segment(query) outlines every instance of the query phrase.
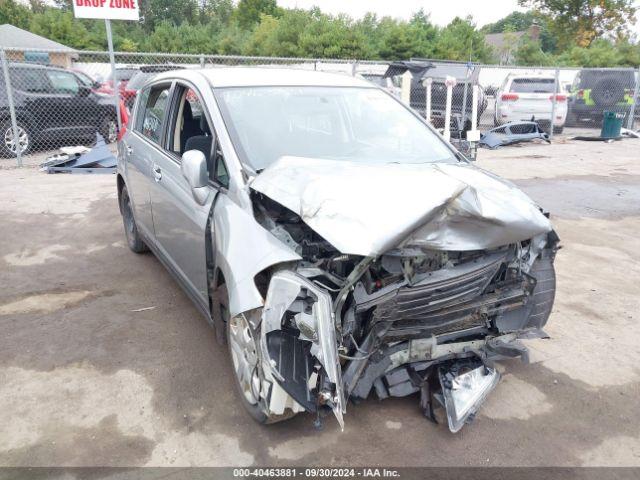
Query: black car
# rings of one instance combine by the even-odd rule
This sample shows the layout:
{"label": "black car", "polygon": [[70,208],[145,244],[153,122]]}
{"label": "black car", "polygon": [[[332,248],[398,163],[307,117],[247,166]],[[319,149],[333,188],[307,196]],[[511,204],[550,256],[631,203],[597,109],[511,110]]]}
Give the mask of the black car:
{"label": "black car", "polygon": [[[95,135],[98,131],[108,143],[115,141],[117,136],[116,112],[113,97],[94,92],[91,86],[74,72],[60,68],[38,65],[14,63],[9,65],[9,72],[18,127],[18,143],[22,154],[28,153],[36,143],[46,147],[66,141],[95,140]],[[4,76],[0,74],[0,155],[4,157],[14,157],[17,151],[11,119]]]}
{"label": "black car", "polygon": [[628,69],[582,69],[576,76],[569,92],[567,125],[574,126],[584,124],[592,124],[599,125],[602,121],[604,111],[612,111],[629,115],[633,104],[636,79],[634,70]]}

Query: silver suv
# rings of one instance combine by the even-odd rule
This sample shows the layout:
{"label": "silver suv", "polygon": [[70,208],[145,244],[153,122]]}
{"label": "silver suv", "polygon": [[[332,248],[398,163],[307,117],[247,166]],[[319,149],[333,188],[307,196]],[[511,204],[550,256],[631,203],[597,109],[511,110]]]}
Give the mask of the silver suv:
{"label": "silver suv", "polygon": [[510,357],[527,357],[519,338],[543,337],[555,294],[554,258],[558,240],[545,213],[514,186],[473,166],[409,108],[388,93],[359,78],[296,70],[249,68],[220,68],[204,70],[180,70],[158,74],[140,89],[129,128],[119,145],[117,188],[128,244],[136,254],[149,249],[164,263],[214,328],[219,342],[228,344],[241,403],[257,422],[271,423],[304,411],[315,413],[317,423],[332,410],[342,427],[348,399],[383,398],[419,393],[421,409],[428,418],[435,419],[434,410],[444,406],[450,430],[456,431],[469,421],[500,378],[493,361]]}

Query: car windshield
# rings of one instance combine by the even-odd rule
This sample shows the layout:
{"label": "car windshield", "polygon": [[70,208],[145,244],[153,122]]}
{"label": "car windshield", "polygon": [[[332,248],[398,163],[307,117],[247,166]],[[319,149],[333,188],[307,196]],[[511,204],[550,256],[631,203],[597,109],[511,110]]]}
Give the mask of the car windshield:
{"label": "car windshield", "polygon": [[555,78],[516,78],[511,82],[510,92],[519,93],[553,93],[555,88]]}
{"label": "car windshield", "polygon": [[456,157],[443,141],[419,119],[400,103],[384,92],[375,88],[341,87],[234,87],[213,89],[226,124],[243,161],[258,172],[283,156],[293,156],[362,162],[393,163],[410,163],[457,162]]}

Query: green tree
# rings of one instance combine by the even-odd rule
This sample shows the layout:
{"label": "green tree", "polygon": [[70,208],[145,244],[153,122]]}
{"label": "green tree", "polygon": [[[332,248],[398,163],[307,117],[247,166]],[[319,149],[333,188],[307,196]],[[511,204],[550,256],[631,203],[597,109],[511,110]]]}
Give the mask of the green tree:
{"label": "green tree", "polygon": [[406,22],[401,22],[395,19],[388,17],[384,17],[380,22],[378,28],[378,33],[380,37],[378,52],[379,57],[386,60],[405,60],[420,55],[420,39],[413,35]]}
{"label": "green tree", "polygon": [[543,52],[540,41],[535,41],[525,37],[518,42],[514,57],[516,65],[537,66],[545,66],[553,64],[553,56]]}
{"label": "green tree", "polygon": [[485,43],[484,35],[476,29],[471,17],[464,18],[456,17],[443,29],[440,32],[435,43],[435,58],[463,61],[486,62],[494,61],[492,49]]}
{"label": "green tree", "polygon": [[304,30],[300,39],[302,50],[306,56],[324,58],[340,58],[349,59],[362,58],[366,53],[366,39],[362,33],[355,28],[351,19],[343,15],[332,17],[325,15],[317,15],[312,22]]}
{"label": "green tree", "polygon": [[102,47],[94,42],[84,24],[75,20],[72,13],[55,8],[49,8],[40,14],[32,15],[29,30],[34,33],[71,47],[79,49],[94,49]]}
{"label": "green tree", "polygon": [[435,42],[438,35],[438,30],[436,26],[431,23],[429,15],[425,13],[421,8],[418,12],[414,13],[408,25],[409,34],[416,39],[413,55],[420,57],[432,57],[435,52]]}
{"label": "green tree", "polygon": [[562,53],[557,59],[559,64],[569,66],[592,67],[613,67],[622,65],[623,58],[620,52],[611,41],[604,39],[597,39],[591,43],[588,47],[575,46]]}
{"label": "green tree", "polygon": [[28,28],[29,23],[29,19],[31,12],[27,6],[13,0],[0,0],[0,24],[10,24],[23,29]]}
{"label": "green tree", "polygon": [[199,15],[201,23],[207,23],[214,21],[224,24],[228,24],[232,17],[234,9],[234,5],[232,0],[201,0],[199,3]]}
{"label": "green tree", "polygon": [[117,50],[124,52],[136,52],[138,49],[138,45],[134,41],[129,38],[122,38],[118,43],[116,47]]}
{"label": "green tree", "polygon": [[286,10],[280,18],[276,18],[270,15],[262,15],[259,25],[253,31],[243,51],[249,55],[270,56],[297,57],[302,55],[302,48],[300,45],[300,35],[311,19],[311,15],[307,12],[302,10]]}
{"label": "green tree", "polygon": [[629,34],[629,27],[636,23],[635,15],[637,11],[634,0],[518,0],[520,5],[531,7],[548,16],[550,30],[557,37],[559,49],[565,49],[575,45],[579,47],[588,47],[597,39],[606,36],[612,36],[617,37]]}
{"label": "green tree", "polygon": [[262,15],[279,16],[280,11],[275,0],[240,0],[234,13],[236,19],[241,28],[248,29],[259,23]]}
{"label": "green tree", "polygon": [[198,5],[197,0],[144,0],[140,5],[141,12],[147,32],[153,32],[157,25],[164,22],[168,22],[174,25],[179,25],[185,22],[194,24],[198,17]]}

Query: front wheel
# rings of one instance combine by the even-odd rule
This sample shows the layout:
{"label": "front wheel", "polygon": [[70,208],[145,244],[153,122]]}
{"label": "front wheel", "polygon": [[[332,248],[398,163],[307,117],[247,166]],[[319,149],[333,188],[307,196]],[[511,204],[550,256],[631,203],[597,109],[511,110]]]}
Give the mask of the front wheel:
{"label": "front wheel", "polygon": [[2,143],[0,146],[0,155],[5,158],[17,157],[18,149],[23,156],[31,150],[33,143],[33,138],[29,127],[21,121],[17,122],[17,145],[16,142],[16,136],[10,120],[6,120],[2,124],[0,131],[2,135]]}
{"label": "front wheel", "polygon": [[261,358],[258,343],[259,331],[254,330],[243,313],[230,319],[229,315],[226,285],[219,286],[220,293],[219,313],[226,327],[227,343],[233,369],[233,378],[240,401],[244,408],[257,423],[264,424],[271,424],[280,422],[295,416],[294,412],[287,410],[281,415],[269,415],[265,414],[264,400],[260,394],[262,383],[261,369],[259,363]]}

